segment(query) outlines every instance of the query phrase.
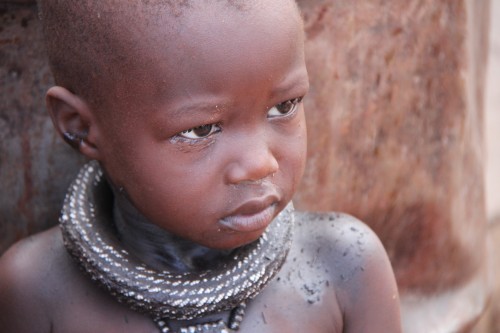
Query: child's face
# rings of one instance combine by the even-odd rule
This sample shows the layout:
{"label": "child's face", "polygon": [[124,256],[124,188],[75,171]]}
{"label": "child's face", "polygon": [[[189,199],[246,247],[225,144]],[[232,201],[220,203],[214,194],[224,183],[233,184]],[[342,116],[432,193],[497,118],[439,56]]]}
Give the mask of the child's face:
{"label": "child's face", "polygon": [[164,37],[160,27],[148,32],[143,44],[146,63],[139,69],[140,75],[129,77],[117,89],[115,100],[111,115],[97,120],[101,137],[98,144],[102,164],[116,187],[122,187],[136,207],[152,222],[177,235],[208,247],[224,249],[237,247],[257,239],[276,215],[291,199],[303,172],[306,153],[306,130],[303,107],[300,99],[308,91],[308,79],[304,61],[302,26],[294,5],[288,0],[265,1],[264,7],[240,11],[205,2],[178,18],[180,27],[177,33]]}

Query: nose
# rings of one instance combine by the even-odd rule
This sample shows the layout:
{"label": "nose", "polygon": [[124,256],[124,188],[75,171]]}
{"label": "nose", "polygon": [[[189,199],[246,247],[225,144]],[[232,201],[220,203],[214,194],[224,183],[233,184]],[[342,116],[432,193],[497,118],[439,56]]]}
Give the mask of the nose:
{"label": "nose", "polygon": [[226,173],[226,177],[229,184],[241,184],[247,182],[254,182],[262,180],[276,173],[279,169],[279,165],[277,160],[271,149],[265,139],[261,136],[259,137],[244,137],[231,145],[232,150],[231,155],[233,157],[227,166]]}

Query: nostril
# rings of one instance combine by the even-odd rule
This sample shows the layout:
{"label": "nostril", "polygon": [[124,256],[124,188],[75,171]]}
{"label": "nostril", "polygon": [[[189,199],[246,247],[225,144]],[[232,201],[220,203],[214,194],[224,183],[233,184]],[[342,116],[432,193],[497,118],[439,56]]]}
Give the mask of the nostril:
{"label": "nostril", "polygon": [[273,177],[279,169],[279,163],[271,152],[267,152],[259,155],[255,154],[241,154],[238,159],[228,165],[227,176],[229,183],[234,184],[257,184],[262,181]]}

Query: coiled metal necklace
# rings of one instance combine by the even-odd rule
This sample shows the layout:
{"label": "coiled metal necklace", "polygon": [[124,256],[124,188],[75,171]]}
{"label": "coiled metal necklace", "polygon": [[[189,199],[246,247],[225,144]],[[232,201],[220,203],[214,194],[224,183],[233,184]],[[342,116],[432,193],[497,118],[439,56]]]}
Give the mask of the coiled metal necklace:
{"label": "coiled metal necklace", "polygon": [[125,250],[118,239],[114,230],[109,200],[105,197],[107,185],[102,170],[95,160],[84,166],[70,187],[66,196],[60,218],[60,224],[66,249],[92,279],[105,288],[120,302],[124,303],[134,310],[149,314],[162,332],[172,332],[168,325],[168,320],[188,320],[226,311],[231,311],[231,316],[227,324],[223,320],[181,328],[178,332],[203,333],[224,333],[238,330],[243,317],[246,301],[255,297],[280,269],[291,246],[293,219],[293,208],[291,203],[279,214],[260,238],[253,243],[237,249],[231,259],[223,262],[220,267],[199,272],[189,272],[181,273],[155,270],[141,262]]}

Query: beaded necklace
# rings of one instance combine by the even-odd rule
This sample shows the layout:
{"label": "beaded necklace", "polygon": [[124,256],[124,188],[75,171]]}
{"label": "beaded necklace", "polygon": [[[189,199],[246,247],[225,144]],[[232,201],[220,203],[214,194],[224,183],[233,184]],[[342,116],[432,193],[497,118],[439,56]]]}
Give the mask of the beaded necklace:
{"label": "beaded necklace", "polygon": [[293,218],[293,207],[290,203],[275,219],[259,239],[253,243],[237,249],[231,259],[224,262],[217,268],[204,271],[179,273],[167,271],[156,271],[138,260],[122,247],[116,235],[110,207],[108,185],[104,179],[102,170],[96,161],[91,161],[83,167],[70,187],[66,196],[60,218],[60,224],[66,249],[90,277],[104,288],[120,302],[124,303],[134,310],[149,314],[162,332],[173,332],[168,326],[168,320],[188,320],[226,311],[232,311],[227,325],[223,320],[215,322],[181,328],[178,332],[203,333],[218,333],[237,331],[242,320],[247,300],[254,298],[279,270],[284,262],[291,245]]}

